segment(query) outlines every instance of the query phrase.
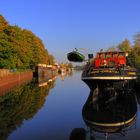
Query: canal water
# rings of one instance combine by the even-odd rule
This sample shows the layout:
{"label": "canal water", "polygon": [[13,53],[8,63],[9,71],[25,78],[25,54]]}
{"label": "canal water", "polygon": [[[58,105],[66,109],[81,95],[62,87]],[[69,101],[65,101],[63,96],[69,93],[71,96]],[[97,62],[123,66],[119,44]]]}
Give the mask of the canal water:
{"label": "canal water", "polygon": [[85,123],[82,113],[83,108],[91,92],[85,83],[81,81],[80,76],[81,78],[81,72],[75,71],[73,73],[60,75],[53,79],[48,82],[43,81],[43,83],[39,83],[34,79],[26,84],[18,86],[13,89],[9,92],[0,97],[0,140],[92,140],[108,139],[131,140],[133,139],[138,140],[140,139],[140,114],[139,112],[140,108],[137,102],[137,109],[135,122],[120,132],[114,133],[109,133],[109,134],[96,131],[91,131],[90,127]]}

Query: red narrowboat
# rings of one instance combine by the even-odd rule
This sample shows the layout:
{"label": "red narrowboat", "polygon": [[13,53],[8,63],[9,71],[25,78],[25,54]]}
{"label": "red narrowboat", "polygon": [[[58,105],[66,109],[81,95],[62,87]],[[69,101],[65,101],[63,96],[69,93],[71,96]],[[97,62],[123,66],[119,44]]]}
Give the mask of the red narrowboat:
{"label": "red narrowboat", "polygon": [[102,52],[102,51],[96,53],[96,57],[92,59],[89,60],[86,65],[81,78],[90,88],[91,89],[93,89],[98,86],[97,85],[104,88],[104,87],[112,85],[113,87],[122,88],[131,88],[129,87],[134,85],[133,84],[136,80],[137,76],[136,69],[128,65],[127,66],[127,62],[128,52],[116,51],[110,52],[112,51]]}

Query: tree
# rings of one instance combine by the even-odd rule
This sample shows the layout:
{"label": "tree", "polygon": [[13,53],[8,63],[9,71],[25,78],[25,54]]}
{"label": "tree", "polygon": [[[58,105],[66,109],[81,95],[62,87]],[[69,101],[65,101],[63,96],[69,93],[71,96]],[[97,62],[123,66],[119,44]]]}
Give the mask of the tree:
{"label": "tree", "polygon": [[133,45],[131,53],[130,53],[133,65],[138,69],[140,69],[140,33],[137,33],[134,37],[134,45]]}
{"label": "tree", "polygon": [[49,54],[48,58],[49,56],[49,64],[51,65],[55,63],[55,61],[53,55]]}
{"label": "tree", "polygon": [[126,39],[120,43],[117,47],[120,51],[124,51],[129,52],[131,51],[131,46],[129,40]]}
{"label": "tree", "polygon": [[134,36],[134,44],[140,47],[140,32],[138,33]]}
{"label": "tree", "polygon": [[26,29],[22,29],[16,25],[14,26],[9,25],[7,21],[5,20],[3,16],[0,15],[0,68],[29,68],[33,69],[38,63],[49,64],[54,64],[54,57],[48,53],[48,51],[45,47],[41,39],[35,35],[32,31]]}
{"label": "tree", "polygon": [[2,15],[0,15],[0,32],[4,31],[7,27],[8,26],[8,22],[6,21]]}
{"label": "tree", "polygon": [[105,51],[116,51],[116,47],[114,46],[110,47]]}

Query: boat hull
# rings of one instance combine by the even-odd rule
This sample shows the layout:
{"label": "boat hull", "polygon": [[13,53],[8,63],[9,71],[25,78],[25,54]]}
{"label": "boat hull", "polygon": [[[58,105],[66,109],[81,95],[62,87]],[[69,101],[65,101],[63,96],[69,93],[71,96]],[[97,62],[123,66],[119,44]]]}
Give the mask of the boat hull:
{"label": "boat hull", "polygon": [[93,90],[98,86],[100,88],[105,88],[109,86],[111,86],[115,88],[115,89],[120,88],[118,89],[124,88],[128,88],[132,89],[134,87],[136,79],[135,81],[135,79],[127,80],[106,80],[92,79],[82,78],[82,82],[83,80],[88,86],[91,90]]}
{"label": "boat hull", "polygon": [[117,71],[108,72],[102,71],[98,72],[94,71],[89,73],[88,75],[87,72],[84,71],[82,74],[82,75],[81,79],[88,85],[91,90],[94,90],[97,86],[103,88],[109,86],[111,86],[117,89],[117,88],[121,89],[119,88],[133,88],[136,80],[137,79],[136,74],[136,72],[128,71],[123,72],[123,74],[121,74]]}
{"label": "boat hull", "polygon": [[137,71],[131,70],[121,70],[123,71],[113,70],[103,69],[101,70],[93,70],[89,72],[87,71],[83,71],[81,78],[89,87],[92,90],[98,86],[98,87],[105,88],[107,86],[112,86],[116,88],[133,88],[136,80],[137,79],[136,72]]}

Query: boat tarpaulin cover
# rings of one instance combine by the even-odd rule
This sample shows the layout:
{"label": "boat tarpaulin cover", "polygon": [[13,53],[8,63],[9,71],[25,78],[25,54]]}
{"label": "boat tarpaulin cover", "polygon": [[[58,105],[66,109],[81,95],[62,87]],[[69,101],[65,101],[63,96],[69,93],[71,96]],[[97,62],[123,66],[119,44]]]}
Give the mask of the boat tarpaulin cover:
{"label": "boat tarpaulin cover", "polygon": [[85,60],[85,56],[82,54],[76,51],[73,51],[67,54],[67,56],[68,60],[74,62],[83,62]]}

